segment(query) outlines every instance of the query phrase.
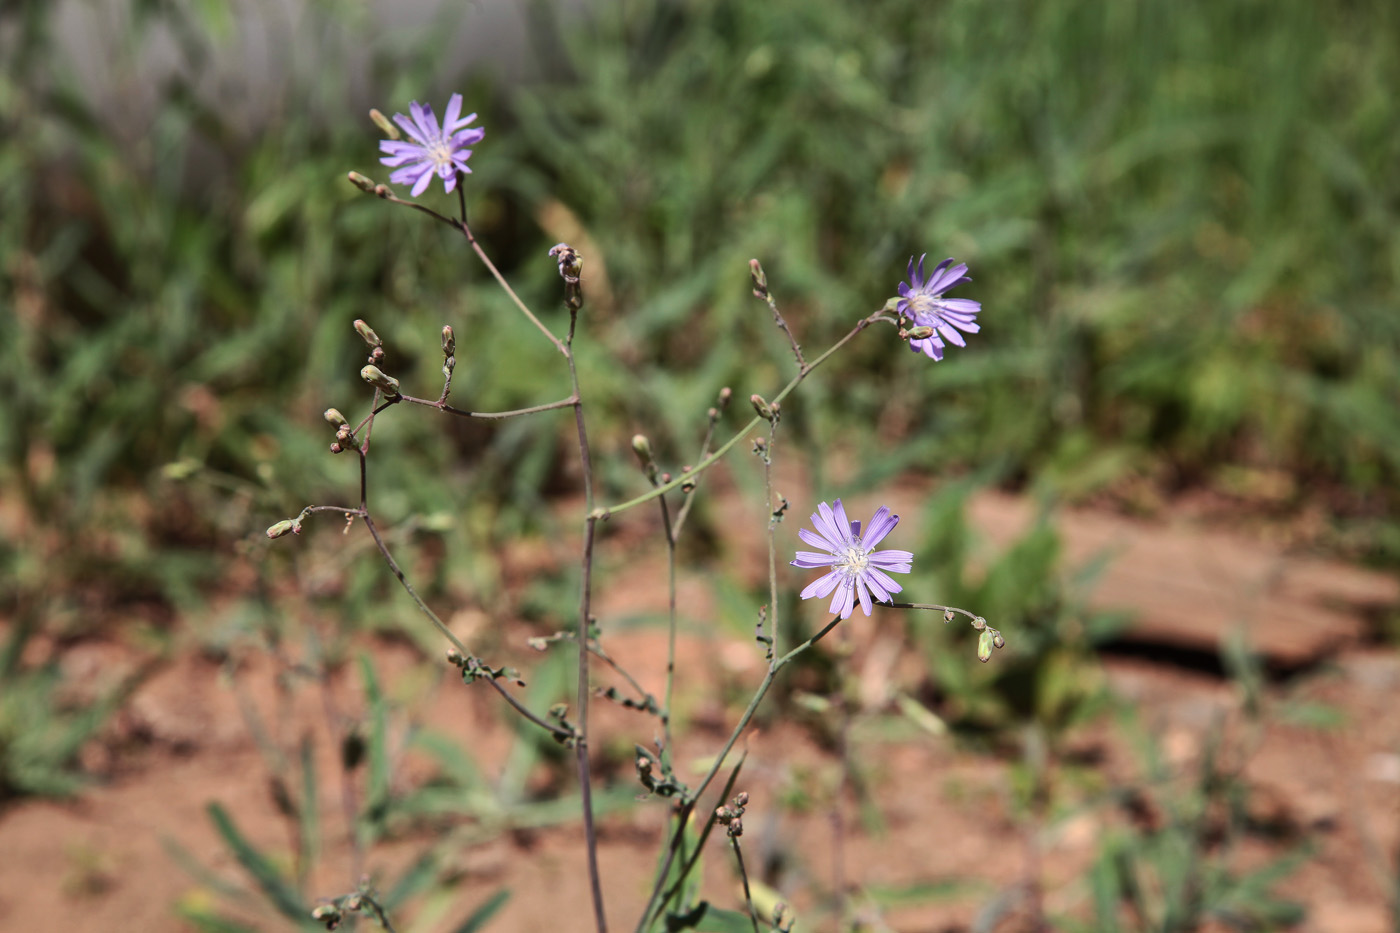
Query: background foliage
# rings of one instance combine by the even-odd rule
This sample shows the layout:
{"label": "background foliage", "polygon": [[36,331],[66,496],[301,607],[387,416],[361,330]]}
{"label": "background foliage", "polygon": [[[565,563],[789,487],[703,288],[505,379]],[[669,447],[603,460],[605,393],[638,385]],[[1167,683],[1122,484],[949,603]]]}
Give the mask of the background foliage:
{"label": "background foliage", "polygon": [[[138,0],[75,6],[108,30],[107,85],[144,91],[94,97],[56,33],[53,5],[0,4],[0,365],[8,410],[0,422],[0,616],[18,621],[0,676],[42,701],[54,687],[48,670],[22,671],[18,652],[36,629],[60,640],[120,630],[163,640],[180,617],[213,646],[316,609],[348,626],[394,627],[410,613],[367,547],[256,552],[262,527],[310,502],[344,501],[354,487],[353,463],[327,456],[321,410],[364,403],[352,318],[368,318],[390,345],[390,371],[423,396],[435,392],[437,329],[451,322],[459,338],[456,397],[482,409],[510,409],[566,396],[548,351],[451,234],[360,194],[343,180],[351,168],[383,180],[368,105],[392,113],[461,89],[487,129],[467,191],[474,229],[530,304],[561,320],[548,245],[564,238],[584,251],[590,288],[581,358],[609,493],[638,490],[626,439],[645,429],[666,459],[684,462],[719,384],[761,393],[781,381],[785,344],[749,291],[746,262],[756,256],[803,344],[821,348],[893,294],[911,252],[969,262],[985,329],[952,365],[890,365],[890,340],[861,340],[806,385],[783,423],[867,488],[903,472],[1029,487],[1060,497],[1106,496],[1136,509],[1202,487],[1285,515],[1321,509],[1317,544],[1391,566],[1400,561],[1399,481],[1400,223],[1399,8],[1384,2],[1090,0],[1086,2],[602,0],[583,13],[528,7],[534,77],[511,84],[449,54],[457,18],[426,32],[385,27],[359,2],[310,2],[285,37],[286,65],[259,114],[230,106],[203,66],[243,41],[239,20],[221,3]],[[467,604],[500,604],[502,542],[552,529],[547,502],[574,489],[561,436],[523,422],[443,426],[432,418],[383,419],[375,441],[393,452],[375,478],[376,506],[426,591]],[[949,593],[1024,620],[1020,677],[939,670],[962,715],[977,727],[1023,716],[1053,735],[1098,700],[1071,687],[1094,642],[1113,629],[1053,583],[1055,536],[1041,527],[979,582],[962,576],[965,531],[954,496],[930,503],[923,553],[940,559]],[[77,713],[39,753],[0,735],[0,788],[71,787],[65,768],[100,714]],[[154,81],[141,64],[152,47],[173,50],[175,69]],[[20,720],[27,705],[11,692],[2,721]],[[947,654],[941,632],[925,646],[935,668]]]}

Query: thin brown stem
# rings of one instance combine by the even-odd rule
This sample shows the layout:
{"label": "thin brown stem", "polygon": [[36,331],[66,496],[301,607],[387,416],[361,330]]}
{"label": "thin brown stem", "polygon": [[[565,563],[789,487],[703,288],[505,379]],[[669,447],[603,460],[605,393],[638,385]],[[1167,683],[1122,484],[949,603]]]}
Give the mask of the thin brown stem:
{"label": "thin brown stem", "polygon": [[[738,432],[711,454],[700,461],[688,472],[654,488],[646,493],[600,510],[600,517],[607,517],[651,500],[695,479],[699,474],[717,462],[755,427],[766,419],[756,415]],[[797,375],[773,398],[767,400],[770,404],[782,401],[813,371],[832,355],[866,328],[877,322],[895,323],[881,311],[868,317],[861,319],[854,328],[819,356],[803,366]]]}
{"label": "thin brown stem", "polygon": [[581,564],[582,580],[578,619],[577,720],[575,748],[587,853],[587,868],[597,933],[606,933],[607,925],[597,858],[597,842],[591,795],[591,772],[588,759],[589,665],[588,643],[590,639],[592,574],[597,518],[593,513],[594,490],[592,465],[577,369],[572,347],[577,319],[577,308],[572,308],[567,343],[559,346],[568,361],[585,499],[584,537]]}
{"label": "thin brown stem", "polygon": [[542,323],[519,297],[474,237],[465,218],[465,201],[459,185],[459,198],[463,215],[460,220],[451,218],[416,202],[400,198],[392,194],[387,187],[381,184],[373,192],[383,200],[415,209],[457,230],[465,236],[475,253],[518,309],[555,347],[564,356],[568,357],[568,351],[563,343]]}
{"label": "thin brown stem", "polygon": [[[690,796],[690,802],[682,807],[693,807],[723,766],[725,760],[752,719],[758,707],[781,669],[832,631],[841,621],[841,617],[835,617],[816,634],[794,648],[786,654],[774,659],[746,709],[725,744],[696,790]],[[670,896],[661,901],[661,894],[673,853],[667,856],[657,877],[652,892],[637,928],[638,933],[642,933],[654,915],[663,909]],[[682,818],[675,833],[683,833],[684,823]],[[675,850],[677,837],[673,837],[670,849]]]}
{"label": "thin brown stem", "polygon": [[748,875],[745,866],[740,845],[737,837],[730,835],[730,843],[736,858],[738,868],[742,881],[748,915],[751,920],[754,933],[759,933],[759,923],[756,911],[753,903]]}

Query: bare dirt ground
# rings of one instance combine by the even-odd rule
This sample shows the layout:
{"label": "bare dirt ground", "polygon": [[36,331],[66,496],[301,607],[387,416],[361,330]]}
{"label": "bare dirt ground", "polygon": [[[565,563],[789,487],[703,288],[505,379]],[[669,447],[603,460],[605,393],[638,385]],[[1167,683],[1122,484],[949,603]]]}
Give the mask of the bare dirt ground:
{"label": "bare dirt ground", "polygon": [[[1291,555],[1254,534],[1071,509],[1058,516],[1070,566],[1106,549],[1115,557],[1095,590],[1097,604],[1137,610],[1135,627],[1102,661],[1111,689],[1133,705],[1173,769],[1189,775],[1214,724],[1233,723],[1252,823],[1265,828],[1232,856],[1244,867],[1305,846],[1311,853],[1279,891],[1308,908],[1302,931],[1376,933],[1395,928],[1387,904],[1400,834],[1400,652],[1377,642],[1371,623],[1400,604],[1400,582],[1338,562]],[[934,732],[888,727],[903,658],[901,632],[877,612],[875,620],[855,615],[844,642],[861,709],[848,740],[870,784],[860,797],[846,784],[829,734],[807,722],[768,720],[747,735],[742,788],[752,796],[743,844],[753,873],[773,881],[802,914],[827,895],[838,872],[852,912],[874,930],[960,931],[973,929],[986,905],[1022,884],[1036,839],[1046,911],[1086,917],[1091,897],[1084,878],[1104,835],[1122,820],[1121,807],[1084,805],[1051,812],[1036,834],[1014,804],[1015,760]],[[0,811],[0,930],[187,930],[174,905],[209,903],[216,896],[172,860],[165,840],[175,840],[220,875],[247,884],[204,813],[208,801],[222,801],[249,837],[267,851],[290,852],[288,828],[271,800],[264,759],[249,734],[238,698],[255,704],[285,737],[314,736],[322,781],[321,822],[327,841],[310,888],[331,896],[353,886],[324,695],[308,689],[277,706],[274,661],[256,652],[239,659],[232,680],[221,663],[187,652],[146,681],[83,760],[99,780],[75,800],[23,800]],[[449,897],[396,920],[399,930],[446,930],[503,886],[513,895],[487,929],[499,931],[591,930],[579,824],[574,818],[549,826],[488,833],[468,824],[451,828],[468,839],[452,856],[460,880]],[[468,744],[488,775],[503,769],[513,731],[490,690],[443,681],[440,666],[406,645],[367,642],[400,713],[396,723],[432,727]],[[691,625],[681,647],[692,679],[678,686],[682,777],[691,781],[722,742],[762,670],[751,641]],[[666,818],[665,803],[653,800],[605,816],[600,825],[600,858],[612,926],[630,930],[643,901]],[[1257,734],[1242,725],[1240,692],[1212,664],[1224,632],[1240,628],[1274,671],[1265,704],[1303,699],[1339,712],[1341,726],[1323,730],[1266,715]],[[629,743],[651,738],[651,720],[599,701],[594,748],[606,785],[635,786]],[[1142,774],[1131,736],[1107,718],[1078,732],[1073,744],[1107,786],[1128,785]],[[661,691],[665,633],[641,628],[607,646],[649,691]],[[1027,502],[985,494],[970,506],[974,525],[994,544],[1012,541],[1033,515]],[[64,668],[76,678],[98,679],[135,662],[124,645],[84,643],[65,652]],[[376,877],[397,874],[429,844],[423,832],[409,832],[370,851],[364,867]],[[706,895],[721,907],[740,908],[742,898],[726,847],[714,839],[706,861]],[[652,587],[621,587],[597,611],[602,619],[653,608]],[[355,665],[346,665],[330,684],[332,701],[347,714],[364,708]],[[703,578],[685,578],[680,592],[684,618],[710,618],[714,598]],[[410,754],[399,760],[395,781],[406,788],[431,776],[427,762]],[[661,580],[664,564],[655,550],[632,553],[630,574]],[[918,889],[939,894],[907,898],[877,912],[862,892]],[[874,806],[883,825],[873,828],[858,800]],[[251,915],[257,928],[281,929],[269,915]],[[535,781],[546,791],[559,776],[544,772]],[[512,661],[528,671],[533,656],[523,651]],[[996,929],[1024,929],[1014,914]],[[830,928],[829,918],[797,929]]]}

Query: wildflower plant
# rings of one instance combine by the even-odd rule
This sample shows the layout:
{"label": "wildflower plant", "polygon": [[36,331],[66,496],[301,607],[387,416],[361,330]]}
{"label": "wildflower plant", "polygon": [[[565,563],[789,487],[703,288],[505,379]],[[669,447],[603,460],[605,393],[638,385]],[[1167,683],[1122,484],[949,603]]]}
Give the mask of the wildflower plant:
{"label": "wildflower plant", "polygon": [[[631,444],[648,488],[621,502],[599,502],[585,396],[576,365],[575,341],[582,337],[585,256],[565,242],[548,250],[561,278],[567,321],[562,328],[547,324],[519,296],[489,257],[469,226],[463,185],[472,146],[485,137],[473,114],[461,117],[462,97],[453,94],[440,124],[431,109],[416,102],[391,122],[374,110],[374,121],[390,138],[380,143],[392,184],[410,187],[409,197],[354,171],[347,177],[359,189],[391,204],[411,208],[459,233],[521,314],[553,348],[571,379],[568,396],[512,411],[477,411],[451,402],[458,347],[451,324],[441,328],[442,386],[435,394],[420,395],[397,377],[389,349],[368,322],[354,321],[367,353],[360,375],[372,392],[368,413],[352,420],[333,407],[324,416],[334,432],[331,454],[351,456],[359,464],[357,505],[313,505],[267,529],[270,539],[300,533],[310,516],[328,512],[365,527],[389,569],[419,610],[450,645],[446,656],[466,684],[483,683],[520,716],[575,753],[593,921],[599,933],[609,928],[599,873],[589,757],[591,699],[600,695],[656,718],[658,728],[650,745],[637,744],[636,773],[643,790],[672,801],[672,818],[646,903],[634,926],[638,932],[692,926],[709,906],[692,900],[698,883],[693,878],[705,841],[716,825],[724,826],[745,886],[748,916],[732,915],[746,926],[790,929],[794,920],[786,907],[761,919],[752,904],[739,841],[748,794],[734,792],[742,760],[730,765],[730,756],[781,670],[851,616],[857,602],[868,617],[877,603],[894,609],[940,611],[948,622],[961,613],[981,632],[977,656],[985,662],[1005,640],[972,611],[930,603],[894,602],[905,587],[890,574],[908,575],[917,582],[910,551],[877,548],[895,529],[899,519],[882,505],[866,525],[850,520],[840,498],[817,504],[812,529],[800,528],[796,534],[812,551],[779,540],[778,530],[791,504],[773,491],[772,470],[785,404],[809,375],[868,329],[887,324],[916,351],[941,361],[945,344],[966,345],[962,334],[977,333],[978,302],[942,296],[965,279],[966,266],[947,259],[925,278],[922,259],[909,262],[909,281],[876,311],[856,319],[847,334],[809,360],[773,296],[759,260],[749,261],[753,289],[789,342],[795,373],[776,393],[749,395],[754,414],[738,431],[723,439],[720,425],[734,398],[729,386],[718,389],[694,463],[674,472],[662,468],[646,435],[636,435]],[[573,627],[529,643],[539,651],[570,641],[577,653],[576,705],[535,711],[517,692],[521,675],[476,654],[421,597],[393,554],[376,520],[369,489],[371,440],[376,419],[409,407],[469,419],[539,418],[556,411],[571,411],[585,502],[579,525],[581,584]],[[676,548],[706,472],[747,438],[766,478],[763,517],[767,533],[769,602],[757,610],[756,639],[767,666],[751,698],[702,778],[692,787],[674,770],[672,720],[677,631]],[[652,697],[605,647],[604,621],[594,617],[594,557],[600,523],[626,520],[624,513],[644,507],[658,510],[668,553],[669,631],[664,694]],[[780,616],[778,553],[792,548],[792,566],[827,571],[800,592],[803,599],[830,597],[830,621],[802,641],[787,632]],[[637,696],[593,688],[591,664],[596,659],[619,674]],[[455,216],[415,199],[427,193],[435,176],[457,199]],[[363,899],[326,905],[318,916],[323,920],[370,903]],[[701,809],[702,800],[723,775],[719,808]],[[476,343],[489,353],[489,337]]]}

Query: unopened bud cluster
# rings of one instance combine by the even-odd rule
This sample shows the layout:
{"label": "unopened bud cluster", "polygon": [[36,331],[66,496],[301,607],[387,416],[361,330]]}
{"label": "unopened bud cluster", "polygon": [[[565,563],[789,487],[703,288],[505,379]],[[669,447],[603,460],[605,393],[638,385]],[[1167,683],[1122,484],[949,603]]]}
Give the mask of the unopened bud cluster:
{"label": "unopened bud cluster", "polygon": [[1004,648],[1006,642],[1002,634],[997,630],[987,625],[986,620],[979,616],[973,619],[972,626],[981,633],[978,640],[977,655],[979,661],[986,662],[990,660],[994,649]]}
{"label": "unopened bud cluster", "polygon": [[729,805],[718,808],[715,813],[715,820],[725,826],[730,838],[739,838],[743,833],[742,819],[749,801],[749,795],[744,791],[735,796]]}
{"label": "unopened bud cluster", "polygon": [[779,418],[781,411],[780,403],[776,402],[770,403],[757,393],[750,396],[750,402],[759,417],[771,423]]}

